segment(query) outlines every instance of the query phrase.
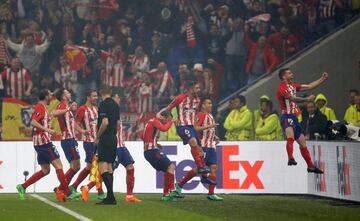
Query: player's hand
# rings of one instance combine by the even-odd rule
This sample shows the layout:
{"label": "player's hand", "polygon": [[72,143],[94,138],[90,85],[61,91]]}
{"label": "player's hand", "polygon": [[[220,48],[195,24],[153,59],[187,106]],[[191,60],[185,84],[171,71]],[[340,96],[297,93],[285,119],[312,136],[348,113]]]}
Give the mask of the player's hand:
{"label": "player's hand", "polygon": [[94,142],[96,146],[99,144],[99,139],[97,137]]}
{"label": "player's hand", "polygon": [[214,139],[216,144],[216,145],[220,143],[220,141],[219,137],[215,135]]}
{"label": "player's hand", "polygon": [[163,120],[164,119],[160,112],[159,111],[156,115],[156,118]]}
{"label": "player's hand", "polygon": [[307,101],[314,101],[315,99],[315,95],[311,95],[307,97]]}
{"label": "player's hand", "polygon": [[328,73],[326,72],[324,72],[321,77],[322,80],[324,81],[328,79],[329,77]]}
{"label": "player's hand", "polygon": [[219,124],[213,123],[215,124],[211,124],[207,127],[210,128],[214,128]]}
{"label": "player's hand", "polygon": [[47,132],[51,135],[55,134],[55,130],[51,129],[48,129]]}
{"label": "player's hand", "polygon": [[156,144],[159,149],[162,150],[163,148],[161,144],[158,143]]}

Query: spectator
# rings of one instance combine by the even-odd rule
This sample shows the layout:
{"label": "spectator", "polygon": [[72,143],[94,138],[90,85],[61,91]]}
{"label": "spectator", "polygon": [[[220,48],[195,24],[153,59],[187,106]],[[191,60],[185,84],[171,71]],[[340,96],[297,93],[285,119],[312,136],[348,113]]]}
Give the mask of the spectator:
{"label": "spectator", "polygon": [[56,36],[57,35],[59,39],[59,44],[62,45],[66,44],[69,41],[74,41],[75,39],[75,27],[72,20],[71,15],[72,14],[66,13],[63,15],[62,22],[63,23],[60,23],[59,27],[56,28],[57,32]]}
{"label": "spectator", "polygon": [[337,120],[334,110],[331,108],[327,107],[327,99],[324,94],[321,94],[321,93],[316,96],[315,101],[317,107],[320,111],[320,112],[326,116],[327,120],[331,120],[332,121]]}
{"label": "spectator", "polygon": [[195,77],[200,84],[201,90],[202,90],[201,94],[202,96],[205,88],[204,74],[203,71],[204,73],[203,65],[200,63],[196,63],[195,65],[194,63],[193,69],[193,73],[195,76]]}
{"label": "spectator", "polygon": [[133,58],[132,59],[132,65],[135,70],[138,77],[142,77],[141,76],[143,72],[148,72],[150,68],[150,61],[148,56],[146,55],[144,50],[142,46],[137,46],[135,50],[135,54]]}
{"label": "spectator", "polygon": [[267,40],[270,46],[274,49],[275,53],[279,59],[280,63],[287,59],[292,55],[296,53],[299,49],[299,44],[298,40],[295,35],[291,34],[286,26],[283,26],[279,32],[274,33],[269,36]]}
{"label": "spectator", "polygon": [[265,95],[262,95],[261,97],[260,95],[259,102],[260,100],[259,104],[259,108],[254,111],[254,125],[256,126],[260,120],[263,114],[261,107],[261,104],[266,101],[270,101],[270,100],[269,96]]}
{"label": "spectator", "polygon": [[204,90],[204,94],[210,96],[216,100],[220,99],[220,89],[222,78],[224,74],[224,68],[221,64],[214,60],[215,59],[210,58],[207,62],[207,65],[205,65],[204,72],[204,86],[205,84]]}
{"label": "spectator", "polygon": [[360,127],[360,95],[356,95],[354,99],[354,105],[350,106],[347,111],[345,116],[346,116],[347,119],[345,119],[348,123],[353,125],[356,126]]}
{"label": "spectator", "polygon": [[358,120],[360,119],[358,116],[358,111],[355,102],[355,97],[359,95],[359,94],[358,90],[354,89],[351,89],[349,92],[349,99],[350,103],[348,108],[347,108],[345,113],[344,120],[349,123],[354,125],[358,124]]}
{"label": "spectator", "polygon": [[150,57],[151,64],[151,68],[155,68],[159,62],[164,61],[165,61],[166,57],[166,52],[162,45],[161,44],[161,36],[160,38],[159,34],[156,33],[152,36],[151,41],[152,41],[151,45],[147,50]]}
{"label": "spectator", "polygon": [[246,36],[246,42],[249,49],[249,50],[246,67],[246,72],[248,76],[248,84],[252,82],[264,74],[268,74],[272,72],[278,64],[278,60],[277,56],[273,53],[272,49],[266,45],[266,38],[265,36],[261,36],[258,41],[257,43],[252,42],[250,38]]}
{"label": "spectator", "polygon": [[245,68],[247,56],[247,48],[244,39],[244,25],[242,19],[238,18],[234,20],[229,33],[224,37],[226,40],[225,54],[226,52],[225,61],[225,67],[226,77],[227,81],[224,81],[222,87],[223,91],[227,91],[226,88],[233,87],[231,88],[236,89],[246,85],[247,83]]}
{"label": "spectator", "polygon": [[140,85],[138,91],[138,111],[136,111],[140,114],[143,114],[154,111],[153,110],[153,94],[154,86],[151,81],[151,77],[150,74],[145,72],[146,73],[143,73]]}
{"label": "spectator", "polygon": [[40,88],[46,88],[53,92],[58,89],[62,87],[56,82],[56,80],[54,78],[53,74],[43,74],[41,79],[40,82]]}
{"label": "spectator", "polygon": [[83,39],[90,43],[90,45],[92,45],[91,42],[93,42],[93,39],[99,39],[100,35],[100,34],[104,33],[102,31],[101,25],[99,24],[97,12],[96,11],[92,11],[91,13],[90,20],[84,27],[82,35],[83,35]]}
{"label": "spectator", "polygon": [[33,81],[36,86],[39,82],[39,71],[42,60],[42,55],[48,48],[50,44],[48,38],[51,38],[51,36],[47,36],[49,37],[40,45],[36,45],[35,42],[33,34],[28,32],[29,33],[26,33],[24,41],[20,44],[17,44],[11,41],[9,38],[6,40],[9,47],[11,49],[17,53],[21,62],[24,66],[30,73]]}
{"label": "spectator", "polygon": [[20,100],[30,96],[33,84],[29,73],[25,68],[22,68],[22,66],[21,62],[19,58],[16,57],[11,60],[11,64],[10,68],[5,68],[5,70],[1,73],[1,77],[4,83],[7,92],[7,96]]}
{"label": "spectator", "polygon": [[60,67],[55,72],[55,76],[54,76],[57,83],[67,90],[72,92],[77,91],[77,90],[74,83],[77,81],[77,75],[76,71],[74,71],[70,70],[70,67],[67,62],[64,56],[60,56],[59,59],[59,63]]}
{"label": "spectator", "polygon": [[[120,90],[118,89],[123,90],[124,86],[125,72],[125,65],[121,47],[120,45],[113,47],[110,53],[110,56],[106,59],[105,72],[105,78],[104,83],[112,87],[113,91],[117,92]],[[118,94],[123,95],[122,91],[121,90]]]}
{"label": "spectator", "polygon": [[322,114],[318,108],[316,106],[315,102],[312,101],[307,103],[307,114],[303,116],[303,119],[301,123],[304,133],[306,140],[324,139],[326,134],[327,120],[326,116]]}
{"label": "spectator", "polygon": [[273,109],[273,103],[269,100],[265,100],[261,102],[261,106],[260,108],[262,113],[260,118],[258,121],[255,126],[255,140],[282,140],[282,131],[279,118],[277,113]]}
{"label": "spectator", "polygon": [[220,62],[221,63],[223,63],[224,55],[224,47],[225,45],[224,38],[220,32],[219,33],[218,26],[215,24],[211,24],[210,27],[209,35],[207,36],[205,44],[206,54],[207,57],[212,58]]}
{"label": "spectator", "polygon": [[245,96],[240,95],[235,98],[234,103],[234,110],[231,111],[227,117],[224,123],[224,127],[227,131],[225,136],[228,141],[237,140],[249,140],[253,139],[253,125],[252,114],[248,108],[247,108]]}
{"label": "spectator", "polygon": [[230,113],[231,111],[235,109],[234,103],[235,99],[238,99],[235,97],[230,98],[230,99],[226,108],[217,114],[216,118],[216,122],[220,123],[219,124],[219,126],[217,128],[217,133],[220,139],[223,140],[225,139],[226,134],[226,130],[224,127],[224,123],[227,117]]}
{"label": "spectator", "polygon": [[11,57],[9,52],[8,49],[6,42],[6,39],[3,37],[6,37],[2,34],[2,30],[3,31],[1,27],[0,28],[0,64],[9,64],[10,62]]}
{"label": "spectator", "polygon": [[181,63],[183,64],[179,64],[178,69],[178,74],[176,75],[175,82],[176,88],[179,94],[180,93],[184,93],[185,91],[185,82],[186,76],[190,74],[190,72],[188,68],[187,64]]}
{"label": "spectator", "polygon": [[158,65],[157,69],[152,70],[150,74],[155,81],[154,88],[156,95],[157,98],[160,103],[159,105],[161,106],[161,103],[168,103],[169,98],[173,98],[175,93],[174,88],[174,84],[173,80],[172,75],[167,68],[167,66],[165,62],[160,62]]}

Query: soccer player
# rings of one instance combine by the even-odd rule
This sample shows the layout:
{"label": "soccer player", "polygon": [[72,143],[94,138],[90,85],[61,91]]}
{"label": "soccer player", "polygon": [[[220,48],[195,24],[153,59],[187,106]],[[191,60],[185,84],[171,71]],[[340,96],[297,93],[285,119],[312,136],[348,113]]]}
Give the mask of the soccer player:
{"label": "soccer player", "polygon": [[56,172],[61,188],[64,192],[57,190],[57,198],[59,202],[63,202],[65,199],[70,200],[75,199],[76,195],[71,193],[64,173],[62,164],[55,146],[51,143],[51,135],[56,132],[50,128],[50,120],[51,116],[47,110],[46,105],[49,105],[52,97],[52,93],[47,89],[44,89],[39,92],[39,101],[34,107],[34,111],[32,115],[33,137],[34,146],[37,153],[37,159],[38,163],[41,167],[41,169],[35,173],[27,180],[22,184],[17,185],[17,190],[19,194],[20,199],[23,200],[25,199],[25,191],[27,187],[41,179],[43,177],[49,174],[50,170],[50,163],[56,170]]}
{"label": "soccer player", "polygon": [[104,85],[100,88],[100,93],[103,101],[99,104],[98,119],[98,130],[97,135],[95,141],[95,145],[97,145],[99,170],[102,177],[105,185],[107,189],[107,197],[103,200],[96,204],[103,205],[116,205],[117,203],[113,191],[113,171],[112,166],[115,160],[116,156],[117,136],[116,138],[118,121],[120,120],[120,109],[118,104],[111,98],[112,90],[110,86]]}
{"label": "soccer player", "polygon": [[[125,202],[133,202],[138,203],[142,201],[140,200],[133,195],[134,181],[135,183],[134,173],[135,167],[134,169],[134,164],[135,162],[132,157],[125,145],[124,132],[123,128],[122,121],[120,121],[118,126],[117,137],[117,152],[116,150],[117,155],[113,167],[114,170],[120,165],[118,164],[122,164],[126,171],[126,175],[127,193],[125,198]],[[120,105],[120,97],[118,94],[114,94],[113,98],[115,102],[119,105]]]}
{"label": "soccer player", "polygon": [[[89,90],[86,95],[87,99],[85,104],[78,108],[75,119],[75,130],[82,134],[83,140],[83,146],[86,154],[85,163],[86,161],[86,166],[79,174],[75,182],[70,186],[70,190],[75,193],[77,188],[84,179],[89,175],[92,161],[95,150],[94,142],[96,137],[98,114],[97,104],[98,96],[96,90]],[[89,182],[88,184],[81,187],[82,199],[85,203],[88,199],[88,193],[91,188],[95,186],[95,182]],[[101,187],[98,190],[98,194],[97,198],[102,201],[106,196]]]}
{"label": "soccer player", "polygon": [[[72,103],[71,94],[68,90],[63,88],[55,91],[55,97],[61,102],[57,106],[56,110],[52,113],[54,117],[57,117],[58,121],[61,131],[61,146],[68,161],[71,166],[65,174],[68,184],[75,174],[79,171],[80,167],[80,156],[78,150],[78,145],[75,139],[75,134],[74,117],[73,112],[76,107],[76,103]],[[80,196],[77,192],[76,195]]]}
{"label": "soccer player", "polygon": [[[217,164],[216,146],[219,142],[219,138],[215,135],[215,128],[217,125],[211,112],[212,108],[212,101],[210,97],[203,97],[201,107],[202,107],[202,111],[198,113],[196,119],[197,119],[195,127],[196,131],[199,132],[199,136],[201,140],[201,145],[203,150],[205,154],[205,163],[210,169],[209,179],[216,182]],[[214,201],[222,201],[224,199],[214,194],[215,184],[210,184],[208,188],[209,192],[207,198]]]}
{"label": "soccer player", "polygon": [[297,119],[297,116],[301,113],[299,108],[297,107],[296,102],[303,102],[312,101],[316,98],[313,94],[305,98],[303,98],[296,96],[296,91],[304,91],[313,89],[317,87],[321,84],[328,79],[328,75],[325,71],[320,78],[308,84],[304,84],[300,85],[293,82],[294,75],[292,71],[288,68],[283,69],[279,70],[279,77],[281,81],[279,84],[277,91],[277,97],[280,104],[281,110],[282,108],[281,124],[287,139],[286,148],[288,156],[288,166],[298,165],[293,156],[293,144],[295,140],[296,140],[300,147],[301,154],[305,160],[308,166],[307,171],[310,173],[323,173],[323,171],[317,168],[312,161],[311,157],[306,145],[306,141],[300,124]]}
{"label": "soccer player", "polygon": [[206,166],[205,163],[203,150],[201,149],[200,144],[197,133],[194,127],[195,123],[196,112],[198,111],[200,103],[199,95],[200,89],[200,84],[191,76],[187,81],[187,93],[178,95],[169,105],[158,112],[156,116],[159,120],[162,118],[161,114],[165,111],[171,111],[172,108],[176,107],[178,112],[178,119],[176,129],[177,133],[183,141],[183,145],[189,144],[191,148],[191,153],[193,157],[197,167],[196,169],[190,170],[184,179],[188,181],[196,175],[195,170],[198,173],[202,174],[201,182],[204,183],[213,184],[215,183],[206,176],[210,171]]}
{"label": "soccer player", "polygon": [[174,181],[175,183],[175,166],[168,158],[165,154],[160,151],[161,145],[157,143],[159,136],[160,131],[165,132],[170,129],[173,122],[170,111],[162,111],[161,118],[151,118],[145,126],[144,132],[142,138],[144,142],[144,156],[147,161],[152,165],[152,167],[158,171],[164,171],[164,176],[163,195],[161,199],[164,201],[173,201],[176,196]]}

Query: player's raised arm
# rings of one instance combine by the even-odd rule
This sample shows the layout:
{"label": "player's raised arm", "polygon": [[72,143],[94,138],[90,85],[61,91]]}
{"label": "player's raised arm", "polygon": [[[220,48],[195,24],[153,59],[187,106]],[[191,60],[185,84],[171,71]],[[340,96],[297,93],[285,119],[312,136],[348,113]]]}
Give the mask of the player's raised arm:
{"label": "player's raised arm", "polygon": [[295,102],[298,103],[302,103],[312,101],[314,101],[315,97],[315,95],[309,95],[309,96],[302,98],[304,97],[300,97],[293,95],[289,96],[289,98],[290,100]]}
{"label": "player's raised arm", "polygon": [[300,90],[301,91],[311,90],[317,87],[327,80],[328,78],[329,77],[327,72],[324,72],[320,78],[308,84],[302,84]]}

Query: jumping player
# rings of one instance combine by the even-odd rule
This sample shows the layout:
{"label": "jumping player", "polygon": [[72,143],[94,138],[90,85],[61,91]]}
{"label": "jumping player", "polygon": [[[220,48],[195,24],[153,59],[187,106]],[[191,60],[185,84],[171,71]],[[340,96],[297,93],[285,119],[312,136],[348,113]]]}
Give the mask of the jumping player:
{"label": "jumping player", "polygon": [[200,89],[200,84],[196,80],[191,78],[192,79],[187,79],[187,93],[178,95],[169,105],[156,114],[157,119],[162,119],[161,114],[165,111],[169,111],[176,106],[178,114],[178,119],[176,129],[177,133],[183,141],[183,145],[189,144],[191,148],[191,153],[196,164],[197,168],[188,172],[184,179],[189,180],[197,174],[193,171],[202,174],[201,182],[204,183],[213,184],[215,183],[206,176],[210,171],[206,166],[205,163],[203,150],[201,149],[200,144],[197,133],[194,127],[195,123],[196,113],[198,111],[200,103],[199,95]]}
{"label": "jumping player", "polygon": [[71,102],[71,94],[67,89],[62,88],[55,92],[55,97],[61,102],[57,106],[56,110],[53,112],[53,116],[57,117],[60,128],[62,133],[61,140],[61,146],[68,161],[71,166],[65,174],[68,184],[75,174],[79,171],[80,167],[80,156],[78,150],[78,145],[75,139],[75,129],[73,112],[76,104]]}
{"label": "jumping player", "polygon": [[[126,171],[126,175],[127,193],[125,198],[125,202],[133,202],[138,203],[142,201],[140,200],[133,195],[134,184],[135,182],[134,173],[135,167],[134,169],[134,164],[135,162],[132,157],[125,145],[124,133],[122,121],[120,121],[118,126],[117,137],[117,152],[116,150],[117,155],[113,166],[114,171],[119,165],[120,164],[122,164]],[[120,97],[117,93],[113,95],[113,99],[119,106],[120,104]]]}
{"label": "jumping player", "polygon": [[[210,169],[209,179],[210,179],[216,183],[217,163],[216,146],[219,142],[219,138],[215,135],[215,128],[217,125],[211,112],[212,108],[212,101],[210,97],[206,97],[202,99],[202,103],[201,105],[202,111],[197,114],[195,128],[197,132],[199,132],[201,143],[202,148],[205,154],[205,163]],[[209,192],[207,198],[214,201],[222,201],[224,199],[214,194],[215,184],[210,184],[208,188]]]}
{"label": "jumping player", "polygon": [[147,161],[152,165],[152,167],[158,171],[164,171],[164,179],[163,194],[162,201],[172,201],[176,195],[174,183],[175,181],[175,166],[168,158],[165,154],[160,151],[161,145],[157,143],[159,136],[160,131],[165,132],[170,128],[173,122],[169,111],[163,111],[161,114],[161,118],[151,118],[145,126],[144,132],[142,138],[144,142],[144,156]]}
{"label": "jumping player", "polygon": [[64,173],[62,164],[55,146],[51,143],[51,135],[56,132],[50,128],[50,115],[45,105],[49,105],[52,98],[51,92],[47,89],[42,89],[39,94],[39,101],[34,107],[34,111],[32,115],[33,137],[34,146],[37,153],[37,159],[38,163],[41,167],[41,169],[35,173],[27,180],[22,184],[17,185],[17,190],[19,194],[20,199],[23,200],[25,199],[25,191],[27,187],[41,179],[43,177],[49,174],[50,170],[50,163],[56,170],[57,177],[60,183],[60,187],[64,192],[57,190],[56,194],[59,202],[63,202],[66,196],[66,200],[71,200],[76,198],[76,194],[72,194],[68,186],[68,182]]}
{"label": "jumping player", "polygon": [[287,139],[286,148],[288,156],[288,166],[298,165],[293,156],[293,144],[295,140],[296,140],[300,147],[301,154],[305,160],[308,166],[307,171],[310,173],[323,173],[323,171],[317,168],[312,161],[311,157],[306,145],[306,141],[300,124],[297,119],[297,116],[301,113],[299,108],[297,107],[296,102],[302,102],[313,101],[315,97],[313,94],[305,98],[297,97],[296,94],[297,91],[304,91],[314,89],[320,85],[328,79],[328,75],[325,71],[322,75],[318,80],[314,81],[309,84],[304,84],[300,85],[293,82],[294,73],[288,68],[279,70],[279,77],[281,81],[279,84],[277,92],[277,97],[280,104],[281,110],[282,108],[281,124]]}
{"label": "jumping player", "polygon": [[[86,161],[86,166],[79,174],[75,182],[70,186],[70,190],[75,193],[77,188],[84,179],[89,175],[91,167],[92,160],[95,150],[94,142],[96,137],[96,131],[98,116],[98,111],[97,106],[98,95],[96,90],[89,90],[87,93],[87,98],[86,103],[78,108],[75,118],[75,130],[82,134],[83,146],[86,154],[85,163]],[[88,199],[88,193],[91,188],[96,185],[95,182],[89,182],[88,184],[81,187],[82,199],[85,203]],[[99,187],[97,198],[102,201],[106,196],[106,195],[103,191],[101,186]]]}

